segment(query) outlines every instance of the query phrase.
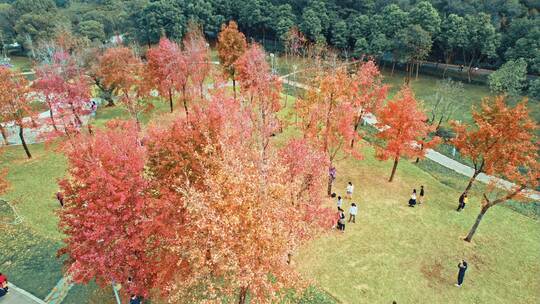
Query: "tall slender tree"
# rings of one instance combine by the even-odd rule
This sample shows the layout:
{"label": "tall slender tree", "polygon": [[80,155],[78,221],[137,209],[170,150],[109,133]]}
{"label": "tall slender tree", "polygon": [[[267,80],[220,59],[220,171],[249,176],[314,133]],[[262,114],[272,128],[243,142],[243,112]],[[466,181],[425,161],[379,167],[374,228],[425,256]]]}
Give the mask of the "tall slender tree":
{"label": "tall slender tree", "polygon": [[[333,176],[330,172],[332,171],[336,161],[342,156],[352,155],[354,157],[360,159],[361,155],[358,149],[354,149],[350,147],[350,143],[354,140],[358,141],[359,135],[354,129],[354,125],[356,114],[351,99],[351,79],[344,68],[338,68],[322,72],[318,77],[302,99],[297,100],[296,106],[298,113],[300,127],[304,133],[304,137],[321,149],[328,159],[329,168],[327,194],[331,195],[332,190]],[[340,155],[343,151],[344,155]]]}
{"label": "tall slender tree", "polygon": [[[354,131],[357,132],[360,125],[367,114],[376,115],[382,106],[385,99],[386,99],[388,90],[388,85],[382,85],[382,75],[373,61],[371,60],[361,64],[352,79],[352,102],[355,109],[356,115],[354,123]],[[354,138],[351,142],[351,148],[354,147]]]}
{"label": "tall slender tree", "polygon": [[29,94],[30,90],[28,82],[23,76],[18,74],[7,67],[0,67],[0,113],[3,122],[12,121],[19,127],[19,135],[24,151],[29,159],[32,157],[24,136],[24,129],[33,121],[32,117],[34,114],[30,106],[31,100]]}
{"label": "tall slender tree", "polygon": [[500,186],[493,182],[489,184],[483,194],[480,212],[464,240],[470,243],[482,219],[487,211],[493,206],[504,203],[510,200],[519,201],[526,203],[534,202],[531,196],[540,184],[540,165],[538,161],[539,157],[538,153],[537,144],[535,149],[531,149],[529,144],[519,157],[519,160],[516,159],[509,165],[505,175],[499,176],[509,180],[515,184],[504,192],[497,188]]}
{"label": "tall slender tree", "polygon": [[244,34],[239,31],[236,22],[230,21],[228,25],[222,24],[221,31],[219,34],[217,48],[220,61],[225,73],[232,79],[234,95],[236,99],[236,80],[235,76],[236,72],[234,64],[239,57],[244,53],[247,48],[247,43]]}
{"label": "tall slender tree", "polygon": [[146,56],[148,61],[147,66],[147,76],[152,85],[157,88],[161,96],[167,96],[169,103],[171,113],[173,112],[174,106],[173,106],[175,94],[182,89],[181,86],[186,82],[185,80],[188,76],[187,61],[181,49],[177,43],[173,42],[166,38],[161,38],[158,45],[149,49]]}
{"label": "tall slender tree", "polygon": [[503,175],[510,174],[513,169],[519,167],[514,163],[522,161],[519,154],[531,153],[530,149],[534,150],[534,132],[537,124],[530,118],[528,109],[525,101],[518,103],[514,108],[507,105],[504,95],[491,98],[485,98],[482,102],[480,109],[473,108],[473,124],[469,126],[465,124],[453,122],[456,137],[451,141],[459,150],[462,155],[470,159],[473,164],[474,172],[462,194],[467,194],[480,173],[491,175]]}
{"label": "tall slender tree", "polygon": [[428,134],[434,131],[434,127],[427,124],[427,116],[420,108],[412,90],[407,86],[403,86],[396,96],[390,101],[379,111],[378,121],[378,127],[380,131],[376,136],[385,142],[384,146],[377,149],[377,157],[382,160],[393,159],[393,165],[389,181],[392,182],[400,159],[402,157],[410,158],[415,157],[424,157],[426,149],[432,147],[438,143],[438,138],[428,139]]}
{"label": "tall slender tree", "polygon": [[150,85],[144,77],[144,65],[140,59],[134,54],[132,50],[126,47],[116,47],[106,50],[99,60],[99,74],[103,79],[103,83],[108,87],[114,87],[115,91],[131,116],[137,123],[140,127],[140,114],[149,109],[151,105],[146,99],[150,91]]}
{"label": "tall slender tree", "polygon": [[190,23],[188,27],[188,31],[185,36],[183,42],[185,56],[187,64],[188,73],[192,86],[197,89],[201,99],[203,98],[204,90],[203,88],[205,79],[207,78],[211,71],[212,66],[211,66],[209,45],[204,37],[201,26],[195,23]]}

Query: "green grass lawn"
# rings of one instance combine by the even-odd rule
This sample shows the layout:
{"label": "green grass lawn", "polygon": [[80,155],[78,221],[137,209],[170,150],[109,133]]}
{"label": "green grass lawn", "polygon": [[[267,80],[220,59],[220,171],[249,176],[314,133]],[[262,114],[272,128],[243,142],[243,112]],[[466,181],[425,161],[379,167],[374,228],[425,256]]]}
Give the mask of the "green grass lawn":
{"label": "green grass lawn", "polygon": [[[438,181],[434,176],[406,160],[400,162],[394,183],[387,182],[392,162],[381,162],[375,159],[371,148],[365,148],[365,160],[359,161],[348,159],[338,164],[338,174],[335,190],[338,194],[343,194],[347,181],[353,181],[356,191],[352,200],[359,203],[359,213],[356,224],[348,224],[344,234],[332,231],[305,246],[297,258],[299,268],[307,277],[314,278],[322,288],[344,303],[390,303],[395,300],[399,303],[536,303],[540,297],[540,226],[538,221],[521,215],[509,209],[498,206],[488,211],[471,244],[461,240],[472,225],[479,211],[479,196],[474,194],[467,209],[460,213],[455,212],[459,190],[465,186],[465,179],[452,175],[446,185]],[[424,184],[427,192],[426,203],[415,208],[408,207],[407,203],[411,190]],[[454,286],[457,274],[457,264],[462,257],[469,261],[469,266],[463,288],[459,289]]]}
{"label": "green grass lawn", "polygon": [[21,56],[10,56],[10,62],[14,67],[16,69],[22,72],[26,72],[31,70],[32,68],[32,64],[31,60],[27,57]]}
{"label": "green grass lawn", "polygon": [[[417,165],[405,160],[400,162],[394,183],[387,182],[392,163],[376,161],[372,148],[364,148],[365,159],[360,161],[348,159],[338,163],[338,176],[335,187],[336,192],[343,194],[346,182],[352,180],[356,187],[354,201],[359,203],[359,214],[356,224],[349,224],[344,235],[332,230],[304,246],[295,261],[302,273],[331,296],[312,288],[305,297],[290,302],[307,303],[331,303],[335,301],[345,303],[407,303],[536,303],[540,296],[540,226],[539,221],[499,206],[488,211],[471,245],[461,240],[471,226],[479,210],[479,191],[483,185],[476,185],[469,206],[461,213],[455,212],[458,195],[465,185],[467,179],[430,161],[422,161]],[[66,173],[66,158],[53,149],[42,144],[30,146],[35,158],[26,161],[22,147],[8,147],[0,157],[0,166],[9,168],[8,180],[11,184],[9,191],[1,197],[13,203],[23,218],[22,224],[6,226],[7,233],[0,247],[0,269],[7,272],[13,282],[41,297],[45,296],[61,276],[60,260],[55,257],[56,250],[61,246],[62,235],[58,232],[55,211],[59,206],[53,194],[57,191],[56,181]],[[95,285],[75,286],[64,303],[108,303],[113,301],[112,296],[107,290],[98,290]],[[100,107],[93,121],[94,126],[101,127],[111,118],[127,118],[125,110],[119,105],[111,108]],[[406,207],[411,189],[422,185],[426,186],[427,202],[416,208]],[[142,122],[167,119],[168,103],[156,101],[154,111],[142,116]],[[463,257],[470,261],[463,289],[454,288],[458,260]],[[293,100],[289,95],[286,108],[279,114],[285,119],[294,121]],[[275,139],[278,144],[300,133],[290,126]],[[11,213],[9,209],[0,205],[0,212]],[[183,111],[177,104],[177,111]]]}
{"label": "green grass lawn", "polygon": [[54,239],[45,237],[30,226],[26,213],[23,223],[14,222],[13,209],[4,201],[0,200],[0,231],[2,231],[2,238],[0,242],[0,271],[6,274],[11,281],[19,287],[30,291],[35,295],[41,298],[45,297],[55,285],[62,276],[61,265],[61,261],[55,258],[56,253],[61,245],[61,241]]}

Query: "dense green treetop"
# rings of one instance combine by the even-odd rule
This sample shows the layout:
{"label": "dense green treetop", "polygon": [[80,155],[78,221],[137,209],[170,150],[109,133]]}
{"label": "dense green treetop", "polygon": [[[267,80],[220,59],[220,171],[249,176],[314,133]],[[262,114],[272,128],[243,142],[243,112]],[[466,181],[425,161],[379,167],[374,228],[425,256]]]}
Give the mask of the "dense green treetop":
{"label": "dense green treetop", "polygon": [[412,25],[417,25],[430,35],[432,45],[427,59],[467,65],[497,68],[508,60],[525,59],[529,73],[540,73],[539,46],[540,22],[538,1],[524,0],[315,0],[129,0],[0,0],[0,39],[9,44],[16,40],[30,47],[27,42],[48,39],[59,26],[71,28],[74,32],[90,39],[106,41],[115,34],[123,34],[128,40],[144,44],[155,44],[163,34],[175,39],[182,37],[190,20],[200,23],[209,38],[215,39],[222,24],[230,20],[236,20],[240,30],[253,39],[275,40],[279,44],[283,42],[285,33],[295,25],[312,41],[327,43],[339,49],[380,57],[395,52],[395,44],[389,42],[395,40],[398,32]]}

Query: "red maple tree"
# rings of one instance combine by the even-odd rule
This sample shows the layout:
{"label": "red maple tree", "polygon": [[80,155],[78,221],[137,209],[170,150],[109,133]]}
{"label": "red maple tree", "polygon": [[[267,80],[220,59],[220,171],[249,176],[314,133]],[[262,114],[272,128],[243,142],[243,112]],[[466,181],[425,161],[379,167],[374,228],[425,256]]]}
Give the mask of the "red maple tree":
{"label": "red maple tree", "polygon": [[203,98],[204,90],[203,88],[205,79],[207,78],[211,70],[211,66],[209,45],[205,39],[201,26],[191,22],[188,26],[188,31],[183,40],[184,52],[187,64],[188,75],[189,75],[193,87],[198,89],[201,100]]}
{"label": "red maple tree", "polygon": [[434,137],[429,141],[428,136],[435,128],[427,124],[427,116],[419,107],[413,92],[408,86],[404,86],[396,95],[393,99],[386,104],[379,112],[379,121],[377,125],[380,131],[376,136],[385,142],[384,147],[377,148],[377,157],[382,160],[392,159],[394,161],[389,183],[393,180],[399,161],[401,157],[410,158],[417,157],[421,158],[425,155],[426,149],[435,146],[439,141],[438,137]]}
{"label": "red maple tree", "polygon": [[147,64],[147,77],[152,86],[157,88],[161,96],[167,96],[169,101],[171,114],[173,111],[173,101],[175,93],[182,90],[182,86],[187,82],[185,80],[188,76],[187,62],[178,43],[173,42],[166,38],[161,38],[158,45],[149,49],[146,55],[148,63]]}
{"label": "red maple tree", "polygon": [[50,116],[50,121],[55,131],[60,131],[58,127],[58,122],[68,136],[72,129],[78,130],[82,124],[82,117],[91,112],[90,101],[90,89],[89,82],[84,70],[77,66],[74,58],[65,52],[56,52],[52,55],[51,62],[42,64],[37,69],[37,74],[38,78],[33,82],[33,88],[44,96],[46,102],[49,108]]}
{"label": "red maple tree", "polygon": [[65,144],[65,153],[68,159],[69,169],[69,176],[59,182],[65,201],[64,207],[60,211],[60,228],[66,236],[64,241],[66,245],[59,253],[67,255],[67,270],[76,283],[86,283],[93,279],[102,286],[115,282],[119,283],[126,287],[131,294],[147,295],[155,277],[148,245],[152,230],[147,227],[150,221],[146,195],[148,182],[144,179],[145,149],[139,143],[137,127],[134,123],[112,121],[108,125],[108,129],[96,130],[94,136],[80,134]]}

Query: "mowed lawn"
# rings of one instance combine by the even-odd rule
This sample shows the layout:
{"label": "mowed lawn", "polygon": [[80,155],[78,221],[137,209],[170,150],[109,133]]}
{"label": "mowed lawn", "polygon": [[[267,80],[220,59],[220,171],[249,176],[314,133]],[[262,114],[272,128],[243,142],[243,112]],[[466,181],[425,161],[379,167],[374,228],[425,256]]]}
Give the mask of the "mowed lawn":
{"label": "mowed lawn", "polygon": [[[359,207],[359,214],[355,224],[347,224],[345,233],[332,231],[306,245],[296,258],[298,267],[307,278],[312,278],[326,291],[343,303],[408,303],[538,303],[540,299],[540,222],[501,206],[496,206],[487,212],[471,244],[462,240],[475,220],[480,208],[479,193],[474,194],[465,210],[460,213],[456,212],[458,191],[439,182],[433,176],[405,159],[400,162],[395,180],[391,183],[387,182],[392,162],[380,162],[374,158],[372,148],[365,148],[365,160],[357,161],[348,159],[338,163],[335,191],[343,196],[347,181],[352,181],[355,186],[353,200]],[[406,206],[413,187],[417,189],[424,184],[427,194],[426,202],[414,208]],[[463,288],[456,288],[457,266],[461,258],[465,258],[469,264]],[[461,179],[461,186],[465,187],[465,179]],[[346,212],[351,204],[346,201]]]}
{"label": "mowed lawn", "polygon": [[[372,148],[364,148],[364,160],[347,159],[338,163],[338,175],[335,191],[343,195],[346,182],[350,180],[356,185],[354,200],[359,203],[359,213],[356,224],[348,224],[345,235],[333,230],[307,244],[296,258],[296,264],[307,280],[312,280],[341,303],[390,303],[394,300],[401,303],[536,303],[540,297],[540,227],[539,222],[502,207],[495,207],[487,213],[471,245],[461,240],[472,224],[479,210],[478,192],[463,213],[454,212],[457,203],[458,189],[465,186],[465,178],[453,175],[446,180],[444,170],[432,175],[419,167],[430,168],[422,163],[418,166],[402,159],[396,178],[392,184],[387,182],[392,163],[375,161]],[[10,168],[8,179],[13,187],[2,197],[13,202],[24,219],[22,226],[34,236],[28,239],[25,232],[12,238],[7,247],[19,249],[0,265],[15,273],[20,269],[25,269],[14,277],[14,283],[29,282],[23,287],[43,297],[60,276],[60,261],[53,257],[62,236],[58,231],[55,210],[59,207],[54,197],[57,188],[56,181],[66,173],[66,158],[50,147],[38,144],[30,146],[35,159],[25,160],[22,147],[8,147],[1,156],[1,165]],[[105,122],[113,118],[126,118],[126,112],[119,106],[111,108],[100,108],[94,121],[95,127],[103,127]],[[422,184],[427,188],[428,202],[416,208],[406,207],[411,188],[418,188]],[[458,260],[463,257],[470,261],[464,288],[458,289],[454,286]],[[68,297],[67,303],[76,303],[96,292],[96,286],[78,287]],[[143,116],[143,121],[168,119],[166,103],[156,103],[154,113]],[[278,144],[293,136],[299,136],[298,130],[289,127],[276,139]],[[288,97],[288,108],[281,113],[285,119],[293,120],[292,97]],[[50,273],[47,277],[33,276],[34,273]],[[40,259],[28,253],[39,253]]]}

